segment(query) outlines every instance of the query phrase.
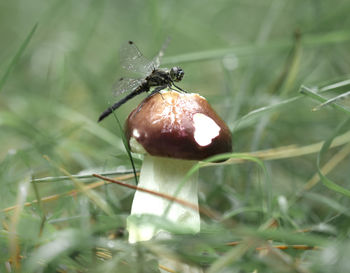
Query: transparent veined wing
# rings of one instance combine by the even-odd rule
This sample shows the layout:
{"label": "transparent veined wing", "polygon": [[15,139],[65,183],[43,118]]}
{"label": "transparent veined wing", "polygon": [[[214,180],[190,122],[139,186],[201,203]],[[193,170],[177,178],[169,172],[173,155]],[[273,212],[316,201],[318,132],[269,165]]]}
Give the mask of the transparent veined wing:
{"label": "transparent veined wing", "polygon": [[120,48],[120,62],[122,67],[127,70],[131,72],[135,72],[141,74],[145,76],[150,74],[153,70],[154,69],[158,67],[157,65],[156,67],[154,61],[147,59],[140,51],[137,47],[132,41],[128,41],[127,43]]}
{"label": "transparent veined wing", "polygon": [[115,95],[119,95],[126,92],[130,92],[134,90],[141,85],[143,81],[142,79],[124,78],[120,78],[113,86],[114,93]]}
{"label": "transparent veined wing", "polygon": [[156,69],[157,68],[159,67],[161,62],[161,58],[163,57],[165,49],[166,49],[170,41],[170,37],[169,36],[163,44],[162,47],[159,52],[154,58],[153,61],[153,63]]}

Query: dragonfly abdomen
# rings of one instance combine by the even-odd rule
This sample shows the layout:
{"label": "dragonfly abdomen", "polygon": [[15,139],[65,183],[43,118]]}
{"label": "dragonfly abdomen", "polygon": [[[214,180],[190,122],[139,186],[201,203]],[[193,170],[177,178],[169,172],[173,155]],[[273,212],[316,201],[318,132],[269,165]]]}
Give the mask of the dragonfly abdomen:
{"label": "dragonfly abdomen", "polygon": [[99,123],[101,121],[108,116],[115,110],[125,103],[129,100],[143,92],[148,92],[150,88],[149,87],[148,85],[144,84],[142,84],[132,92],[119,101],[114,104],[103,112],[100,116],[98,120]]}

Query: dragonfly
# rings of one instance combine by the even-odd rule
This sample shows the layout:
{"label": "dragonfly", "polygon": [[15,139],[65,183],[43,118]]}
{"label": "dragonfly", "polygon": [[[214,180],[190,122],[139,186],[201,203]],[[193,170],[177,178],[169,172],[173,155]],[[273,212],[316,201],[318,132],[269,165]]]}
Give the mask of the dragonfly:
{"label": "dragonfly", "polygon": [[120,50],[120,61],[122,68],[130,72],[136,73],[143,76],[140,78],[127,78],[123,77],[118,80],[115,86],[115,92],[117,96],[126,92],[131,92],[126,96],[118,101],[104,111],[99,117],[98,122],[100,122],[129,100],[138,95],[144,92],[148,92],[153,88],[155,89],[147,96],[151,96],[168,87],[168,88],[172,89],[176,88],[181,91],[187,92],[174,83],[183,80],[184,73],[183,69],[177,66],[170,68],[159,68],[161,58],[163,54],[166,43],[155,57],[151,61],[143,55],[133,41],[128,41],[126,45],[122,46]]}

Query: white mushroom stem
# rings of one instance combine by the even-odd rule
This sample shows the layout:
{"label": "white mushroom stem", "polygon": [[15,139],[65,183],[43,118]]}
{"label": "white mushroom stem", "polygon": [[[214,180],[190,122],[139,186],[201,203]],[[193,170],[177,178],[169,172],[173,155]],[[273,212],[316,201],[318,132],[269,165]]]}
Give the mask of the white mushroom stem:
{"label": "white mushroom stem", "polygon": [[[186,175],[196,162],[194,161],[175,159],[145,155],[140,175],[139,187],[173,196],[179,191],[175,198],[184,200],[198,207],[198,173],[193,174],[179,189],[179,185]],[[171,202],[170,200],[144,192],[136,191],[132,205],[131,214],[133,217],[145,214],[149,214],[159,216],[164,216],[168,220],[180,225],[191,233],[197,233],[200,229],[200,220],[199,211],[174,202],[173,201],[168,212],[164,215]],[[129,233],[129,242],[132,243],[149,240],[160,231],[151,223],[143,223],[141,224],[134,222],[131,217],[128,221],[127,226]]]}

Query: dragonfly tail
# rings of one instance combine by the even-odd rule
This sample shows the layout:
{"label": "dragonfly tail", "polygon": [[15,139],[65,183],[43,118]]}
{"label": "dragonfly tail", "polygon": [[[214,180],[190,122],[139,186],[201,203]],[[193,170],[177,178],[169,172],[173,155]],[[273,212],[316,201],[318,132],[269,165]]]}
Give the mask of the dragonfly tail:
{"label": "dragonfly tail", "polygon": [[131,93],[107,109],[101,114],[98,120],[98,122],[102,122],[101,121],[112,113],[113,113],[113,111],[120,107],[120,106],[126,102],[140,93],[138,90],[135,90],[135,91]]}

